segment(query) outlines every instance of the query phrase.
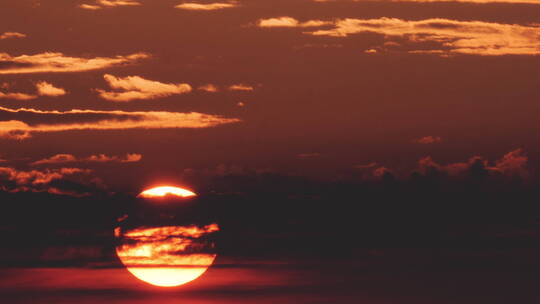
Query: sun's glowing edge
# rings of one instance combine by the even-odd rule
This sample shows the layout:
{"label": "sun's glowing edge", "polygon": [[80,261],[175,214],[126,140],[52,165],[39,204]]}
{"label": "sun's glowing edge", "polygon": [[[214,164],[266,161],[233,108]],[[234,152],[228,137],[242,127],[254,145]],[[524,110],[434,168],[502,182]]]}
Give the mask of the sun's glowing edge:
{"label": "sun's glowing edge", "polygon": [[138,197],[147,198],[151,198],[164,197],[168,195],[172,195],[177,196],[184,198],[196,196],[196,193],[186,189],[178,187],[170,186],[161,186],[159,187],[155,187],[144,191],[139,194]]}
{"label": "sun's glowing edge", "polygon": [[[206,272],[211,265],[200,267],[126,267],[130,273],[139,279],[152,285],[160,287],[176,287],[190,282],[197,279]],[[212,255],[212,264],[216,256],[217,255]]]}

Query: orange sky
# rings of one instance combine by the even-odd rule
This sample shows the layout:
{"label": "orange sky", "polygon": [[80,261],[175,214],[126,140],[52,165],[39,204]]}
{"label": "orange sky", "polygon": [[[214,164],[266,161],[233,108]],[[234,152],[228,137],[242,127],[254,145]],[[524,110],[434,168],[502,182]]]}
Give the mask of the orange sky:
{"label": "orange sky", "polygon": [[6,0],[0,10],[0,166],[21,172],[50,172],[66,167],[86,169],[113,189],[133,191],[156,181],[182,181],[188,184],[198,183],[194,177],[236,170],[272,171],[332,179],[359,170],[389,170],[407,172],[428,156],[443,166],[482,156],[493,162],[520,147],[534,169],[538,166],[537,115],[540,87],[536,76],[540,67],[540,0],[462,1],[355,1],[351,0],[207,1],[120,1],[106,0],[68,1]]}

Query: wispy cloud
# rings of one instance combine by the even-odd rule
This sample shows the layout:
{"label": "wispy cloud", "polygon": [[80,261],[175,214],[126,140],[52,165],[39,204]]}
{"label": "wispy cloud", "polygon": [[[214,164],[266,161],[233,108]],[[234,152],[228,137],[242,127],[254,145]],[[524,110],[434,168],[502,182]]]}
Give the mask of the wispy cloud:
{"label": "wispy cloud", "polygon": [[0,35],[0,40],[14,38],[25,38],[26,36],[27,35],[22,33],[16,32],[5,32],[1,34]]}
{"label": "wispy cloud", "polygon": [[[321,28],[303,33],[315,36],[327,36],[341,38],[363,33],[375,33],[385,36],[386,43],[401,44],[391,40],[403,40],[415,49],[408,51],[412,53],[436,54],[442,56],[457,54],[492,56],[509,55],[540,55],[540,25],[529,25],[507,24],[478,21],[463,21],[439,18],[426,19],[414,21],[384,17],[376,19],[341,19],[330,22],[315,20],[302,22],[290,17],[281,17],[258,21],[261,27],[303,27],[312,26]],[[365,53],[377,53],[385,49],[385,44],[375,48],[368,49]],[[435,43],[439,47],[426,47],[426,42]]]}
{"label": "wispy cloud", "polygon": [[37,98],[37,96],[35,95],[23,93],[6,93],[0,92],[0,99],[4,99],[21,100],[31,100]]}
{"label": "wispy cloud", "polygon": [[31,137],[33,133],[41,133],[77,130],[116,130],[139,129],[162,129],[185,128],[204,128],[217,126],[222,124],[235,123],[241,120],[234,118],[225,118],[220,116],[193,112],[186,113],[178,112],[154,111],[140,112],[112,111],[84,110],[56,111],[48,111],[24,108],[12,109],[0,107],[0,137],[21,140]]}
{"label": "wispy cloud", "polygon": [[0,53],[0,74],[13,74],[36,73],[67,72],[78,72],[103,69],[114,66],[118,66],[135,63],[143,59],[149,58],[150,55],[143,53],[137,53],[125,56],[107,57],[100,57],[88,58],[67,56],[62,53],[55,53],[48,52],[32,55],[28,55],[12,56],[6,53]]}
{"label": "wispy cloud", "polygon": [[462,21],[438,18],[413,21],[385,17],[377,19],[345,19],[336,21],[332,29],[322,29],[307,33],[316,36],[346,37],[351,35],[370,32],[383,35],[387,40],[396,37],[405,39],[411,43],[434,42],[441,46],[436,49],[418,49],[410,52],[415,53],[432,53],[444,55],[453,54],[486,55],[535,55],[540,54],[540,26],[532,25],[527,26],[514,24],[506,24],[477,21]]}
{"label": "wispy cloud", "polygon": [[209,11],[214,10],[219,10],[223,9],[236,7],[239,6],[238,2],[225,2],[205,3],[187,2],[175,6],[175,8],[179,9],[188,10]]}
{"label": "wispy cloud", "polygon": [[57,154],[50,157],[33,162],[31,165],[57,164],[72,163],[82,163],[89,162],[98,163],[113,162],[126,163],[139,162],[142,158],[142,154],[133,153],[129,153],[122,157],[120,156],[108,156],[104,154],[99,154],[93,155],[86,157],[77,157],[71,154]]}
{"label": "wispy cloud", "polygon": [[118,102],[126,102],[138,99],[153,99],[171,96],[172,95],[188,93],[192,91],[192,88],[189,84],[183,83],[174,84],[170,83],[163,83],[156,81],[148,80],[138,76],[129,76],[121,78],[109,74],[105,74],[104,78],[112,89],[121,90],[119,91],[107,91],[99,89],[96,90],[101,98],[111,101]]}

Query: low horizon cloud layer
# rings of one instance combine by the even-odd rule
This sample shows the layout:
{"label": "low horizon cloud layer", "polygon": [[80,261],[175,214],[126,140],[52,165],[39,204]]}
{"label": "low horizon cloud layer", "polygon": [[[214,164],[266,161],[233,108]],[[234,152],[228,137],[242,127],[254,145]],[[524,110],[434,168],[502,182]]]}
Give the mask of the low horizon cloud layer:
{"label": "low horizon cloud layer", "polygon": [[30,138],[33,133],[41,133],[77,130],[115,130],[138,129],[163,129],[186,128],[204,128],[238,122],[241,120],[234,118],[225,118],[220,116],[193,112],[186,113],[178,112],[156,111],[139,112],[84,110],[56,111],[46,111],[26,108],[12,109],[0,107],[0,138],[15,139],[20,140]]}
{"label": "low horizon cloud layer", "polygon": [[101,180],[92,175],[94,170],[77,168],[65,168],[23,171],[10,167],[0,167],[0,190],[12,193],[25,192],[45,192],[57,195],[67,195],[76,197],[80,197],[92,195],[93,189],[98,189],[103,187]]}
{"label": "low horizon cloud layer", "polygon": [[151,55],[144,53],[136,53],[124,56],[108,57],[100,57],[88,58],[67,56],[59,52],[46,52],[33,55],[28,55],[12,56],[6,53],[0,53],[0,74],[15,74],[38,73],[82,72],[87,71],[104,69],[115,66],[120,66],[135,63],[143,59],[147,59]]}

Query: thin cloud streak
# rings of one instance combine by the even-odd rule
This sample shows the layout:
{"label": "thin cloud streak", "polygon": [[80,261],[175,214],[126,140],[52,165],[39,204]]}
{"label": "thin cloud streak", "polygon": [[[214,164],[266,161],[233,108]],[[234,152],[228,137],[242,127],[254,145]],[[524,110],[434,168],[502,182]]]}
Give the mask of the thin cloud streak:
{"label": "thin cloud streak", "polygon": [[108,156],[104,154],[99,154],[93,155],[86,157],[77,157],[71,154],[57,154],[50,157],[33,162],[31,165],[44,165],[53,164],[76,163],[104,163],[108,162],[129,163],[139,162],[142,158],[142,154],[133,153],[129,153],[122,157],[120,156]]}
{"label": "thin cloud streak", "polygon": [[[12,109],[0,107],[0,117],[7,117],[7,120],[0,121],[0,138],[23,140],[29,138],[35,133],[45,133],[78,130],[117,130],[140,129],[164,129],[187,128],[206,128],[226,124],[240,122],[237,118],[225,118],[220,116],[194,112],[185,113],[179,112],[154,111],[142,112],[110,111],[86,110],[54,111],[46,111],[26,108]],[[74,121],[75,117],[79,121]]]}
{"label": "thin cloud streak", "polygon": [[0,69],[0,74],[14,74],[37,73],[77,72],[96,70],[109,68],[114,66],[118,66],[136,63],[140,60],[149,58],[151,55],[144,53],[135,53],[127,56],[105,57],[100,57],[88,58],[67,56],[62,53],[47,52],[33,55],[28,55],[12,56],[6,53],[0,53],[0,66],[5,66]]}
{"label": "thin cloud streak", "polygon": [[215,2],[217,3],[201,3],[187,2],[189,3],[184,3],[174,6],[178,9],[189,10],[204,11],[219,10],[223,9],[236,7],[240,5],[239,4],[235,2],[227,3]]}

